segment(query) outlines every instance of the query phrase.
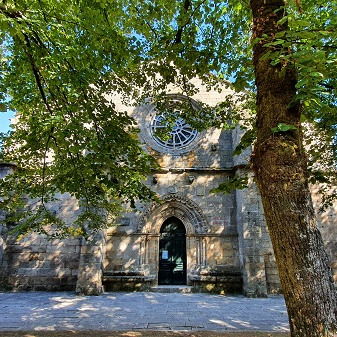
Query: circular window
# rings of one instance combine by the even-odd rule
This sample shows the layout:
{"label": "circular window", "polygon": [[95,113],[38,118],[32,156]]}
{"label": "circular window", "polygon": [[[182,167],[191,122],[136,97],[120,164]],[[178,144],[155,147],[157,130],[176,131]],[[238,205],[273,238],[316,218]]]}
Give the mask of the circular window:
{"label": "circular window", "polygon": [[141,114],[140,123],[141,134],[146,144],[154,150],[163,153],[174,155],[181,155],[196,148],[204,135],[205,131],[198,132],[182,118],[181,112],[185,105],[187,104],[196,110],[200,109],[198,103],[192,99],[179,94],[169,94],[167,96],[168,100],[167,111],[165,107],[159,111],[156,105],[150,104],[146,106]]}
{"label": "circular window", "polygon": [[[151,134],[156,143],[161,146],[165,148],[174,150],[183,148],[190,144],[194,141],[198,134],[199,133],[188,124],[179,116],[174,123],[172,127],[171,125],[172,131],[167,135],[165,135],[165,129],[168,128],[169,123],[164,113],[160,114],[156,114],[152,120],[151,125]],[[160,137],[161,131],[164,137]],[[179,110],[175,112],[179,114]]]}

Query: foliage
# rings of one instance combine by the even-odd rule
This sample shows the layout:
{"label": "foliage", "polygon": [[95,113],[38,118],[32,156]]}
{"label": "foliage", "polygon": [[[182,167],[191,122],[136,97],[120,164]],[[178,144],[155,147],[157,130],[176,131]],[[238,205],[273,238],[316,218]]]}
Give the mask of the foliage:
{"label": "foliage", "polygon": [[247,187],[248,181],[248,176],[246,175],[234,175],[236,176],[230,178],[226,181],[220,184],[218,187],[211,190],[211,193],[221,193],[228,194],[232,192],[233,190],[237,189],[241,190]]}
{"label": "foliage", "polygon": [[[137,2],[137,11],[132,20],[147,24],[134,26],[138,34],[144,37],[143,41],[147,41],[144,49],[149,50],[148,58],[159,63],[148,63],[141,68],[146,73],[156,74],[157,84],[151,88],[151,81],[147,83],[146,95],[158,98],[164,96],[168,83],[175,82],[187,96],[193,95],[197,89],[191,83],[191,78],[198,76],[208,85],[218,89],[229,84],[223,80],[230,80],[232,90],[243,93],[242,97],[246,102],[244,107],[235,97],[224,97],[224,102],[215,107],[207,107],[199,102],[201,108],[197,112],[184,106],[184,117],[190,124],[199,129],[211,126],[234,128],[237,122],[244,120],[247,132],[233,154],[239,155],[242,150],[254,142],[256,131],[254,115],[247,116],[247,111],[255,112],[255,107],[252,103],[251,93],[255,92],[254,74],[252,68],[252,46],[257,43],[265,44],[266,52],[262,59],[269,59],[273,65],[281,65],[281,77],[289,66],[295,65],[298,76],[297,87],[298,91],[293,103],[300,100],[302,107],[302,121],[311,123],[318,130],[324,140],[324,152],[317,144],[317,135],[307,131],[304,135],[307,148],[311,154],[309,165],[312,183],[319,183],[319,177],[324,175],[330,185],[336,178],[336,128],[337,124],[336,97],[336,89],[337,43],[336,39],[337,25],[337,5],[330,1],[308,1],[304,3],[292,0],[285,3],[282,20],[278,24],[288,23],[287,29],[277,33],[273,32],[260,38],[251,37],[252,18],[248,2],[240,1],[186,1],[171,2]],[[289,125],[286,120],[270,129],[272,133],[286,132],[299,129],[299,125]],[[131,18],[134,4],[130,1],[128,7]]]}
{"label": "foliage", "polygon": [[[159,110],[167,110],[167,88],[173,82],[188,98],[198,91],[190,79],[198,77],[208,86],[217,89],[230,85],[239,94],[224,98],[224,102],[215,107],[209,107],[197,101],[200,109],[195,109],[189,100],[182,102],[183,117],[197,129],[211,126],[233,128],[238,121],[244,120],[248,132],[237,149],[236,155],[254,141],[255,129],[252,100],[255,89],[252,61],[252,45],[263,42],[269,50],[263,57],[285,69],[290,64],[295,64],[298,76],[296,100],[301,100],[303,107],[303,120],[316,124],[334,155],[335,147],[336,118],[337,18],[337,3],[330,1],[307,1],[299,6],[299,2],[291,0],[285,4],[283,20],[288,22],[288,29],[276,34],[272,32],[261,39],[251,38],[252,16],[248,2],[239,0],[177,0],[173,1],[113,0],[20,0],[0,2],[1,80],[1,107],[5,106],[17,112],[18,119],[14,133],[8,138],[4,147],[4,160],[17,163],[18,169],[1,183],[1,207],[13,217],[9,220],[21,225],[15,228],[22,233],[29,230],[44,231],[44,224],[57,224],[61,230],[57,234],[85,234],[89,226],[92,231],[107,225],[107,216],[117,214],[122,202],[133,202],[138,198],[149,200],[155,195],[141,182],[156,164],[138,145],[136,122],[123,111],[119,111],[111,102],[106,94],[117,93],[125,104],[138,104],[146,99],[156,102]],[[80,216],[72,229],[64,226],[47,207],[57,192],[67,192],[78,200],[81,206]],[[308,137],[313,162],[319,157],[313,138]],[[282,125],[276,125],[271,132],[290,131],[285,120]],[[26,196],[36,201],[35,208],[25,206]],[[314,167],[313,174],[325,175],[320,167]],[[335,168],[335,156],[329,156],[330,164]],[[330,169],[329,184],[335,176],[335,171]]]}
{"label": "foliage", "polygon": [[281,63],[285,66],[291,62],[295,63],[298,74],[298,81],[296,85],[298,91],[295,100],[299,100],[302,104],[302,121],[311,123],[309,128],[306,122],[304,128],[304,137],[309,157],[308,167],[311,174],[310,182],[321,184],[321,191],[323,198],[321,212],[337,197],[330,187],[335,184],[336,176],[336,154],[337,144],[336,140],[337,120],[337,83],[335,74],[337,70],[337,6],[335,2],[325,1],[307,1],[302,3],[290,2],[287,11],[282,20],[288,22],[289,29],[278,36],[274,36],[270,44],[274,45],[275,51],[270,57],[273,64]]}
{"label": "foliage", "polygon": [[[132,81],[129,74],[138,52],[132,41],[119,27],[116,18],[122,11],[122,4],[114,3],[109,14],[99,2],[85,1],[47,1],[8,1],[0,5],[1,47],[1,90],[4,104],[17,112],[18,119],[15,125],[15,132],[6,140],[3,153],[5,162],[13,162],[20,168],[1,182],[2,208],[9,214],[8,221],[20,224],[14,228],[17,232],[36,231],[45,232],[49,225],[56,225],[58,235],[68,234],[85,235],[98,228],[106,226],[106,217],[116,215],[122,202],[134,203],[135,199],[149,200],[155,196],[141,181],[156,163],[139,147],[135,122],[126,112],[117,110],[106,95],[112,91],[131,96]],[[50,211],[48,203],[54,200],[56,192],[69,194],[78,200],[81,212],[72,228],[68,227]],[[34,201],[34,207],[26,202],[27,197]]]}
{"label": "foliage", "polygon": [[277,126],[277,127],[271,129],[273,133],[286,132],[292,130],[297,130],[297,127],[293,126],[295,125],[290,125],[283,123],[279,123]]}

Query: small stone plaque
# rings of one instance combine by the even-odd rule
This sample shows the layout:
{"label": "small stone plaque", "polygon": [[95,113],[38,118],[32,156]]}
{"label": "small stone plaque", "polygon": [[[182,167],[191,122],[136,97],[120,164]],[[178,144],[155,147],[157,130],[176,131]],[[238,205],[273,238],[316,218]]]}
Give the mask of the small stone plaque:
{"label": "small stone plaque", "polygon": [[205,193],[205,189],[202,185],[202,187],[198,187],[196,188],[196,192],[197,196],[203,196]]}
{"label": "small stone plaque", "polygon": [[225,218],[219,217],[213,217],[212,220],[212,224],[216,226],[225,226]]}

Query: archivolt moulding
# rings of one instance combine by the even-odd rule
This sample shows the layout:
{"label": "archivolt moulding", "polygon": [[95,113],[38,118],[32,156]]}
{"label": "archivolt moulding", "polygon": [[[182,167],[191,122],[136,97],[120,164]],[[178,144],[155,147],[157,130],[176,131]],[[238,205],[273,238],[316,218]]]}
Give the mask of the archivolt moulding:
{"label": "archivolt moulding", "polygon": [[207,221],[198,205],[188,198],[182,196],[169,194],[162,197],[162,203],[153,203],[142,213],[138,227],[138,232],[146,234],[160,234],[160,229],[164,221],[170,217],[174,216],[180,219],[185,225],[187,234],[203,234],[207,232],[208,226]]}

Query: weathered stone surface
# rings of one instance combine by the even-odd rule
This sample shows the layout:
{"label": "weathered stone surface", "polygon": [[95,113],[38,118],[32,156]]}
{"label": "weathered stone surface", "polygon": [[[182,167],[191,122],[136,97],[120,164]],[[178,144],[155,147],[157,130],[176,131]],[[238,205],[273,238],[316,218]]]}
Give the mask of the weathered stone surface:
{"label": "weathered stone surface", "polygon": [[[2,222],[6,214],[0,214],[0,288],[22,290],[74,290],[78,293],[96,295],[105,290],[117,291],[147,290],[158,284],[161,227],[168,218],[175,217],[182,222],[186,230],[186,260],[183,265],[186,275],[186,284],[194,286],[198,291],[223,292],[240,292],[250,296],[264,296],[281,291],[273,250],[264,218],[261,199],[251,176],[247,188],[224,195],[212,193],[212,189],[237,174],[250,174],[246,167],[251,153],[249,148],[239,156],[232,157],[232,153],[243,135],[239,127],[230,131],[212,129],[199,133],[193,142],[180,149],[164,149],[152,135],[150,126],[156,113],[155,106],[151,104],[136,108],[122,105],[118,97],[114,97],[116,108],[127,111],[140,125],[140,140],[146,150],[157,159],[161,169],[150,174],[145,183],[163,200],[161,204],[137,205],[139,212],[128,212],[116,221],[117,226],[101,233],[89,243],[80,239],[50,240],[41,235],[31,235],[18,242],[8,234],[8,229]],[[335,279],[337,280],[337,245],[336,206],[318,216],[318,222],[330,257]],[[49,206],[68,223],[74,221],[78,208],[76,200],[65,194],[56,196],[59,201]],[[221,93],[208,91],[196,80],[200,90],[193,98],[196,109],[199,101],[213,105],[221,101],[230,90],[225,90]],[[185,99],[175,87],[168,89],[172,99]],[[0,178],[12,171],[12,166],[0,165]],[[317,187],[313,186],[315,208],[319,207],[320,201],[316,196]]]}
{"label": "weathered stone surface", "polygon": [[98,295],[103,292],[102,275],[103,270],[102,270],[106,247],[105,237],[105,233],[103,231],[98,233],[93,237],[91,241],[87,241],[83,239],[81,245],[81,252],[78,269],[76,288],[76,294],[93,295]]}

